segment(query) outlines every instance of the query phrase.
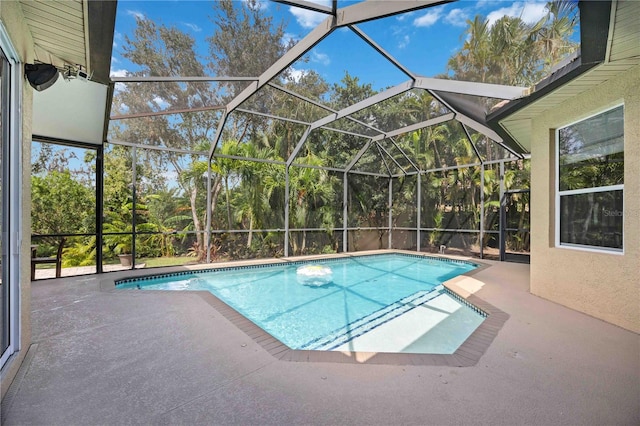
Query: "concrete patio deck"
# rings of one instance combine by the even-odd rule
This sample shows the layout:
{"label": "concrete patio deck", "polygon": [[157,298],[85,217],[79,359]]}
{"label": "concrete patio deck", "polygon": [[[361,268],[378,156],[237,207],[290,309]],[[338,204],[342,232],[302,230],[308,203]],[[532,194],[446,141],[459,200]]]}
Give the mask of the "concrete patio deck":
{"label": "concrete patio deck", "polygon": [[252,424],[395,424],[587,425],[640,424],[640,336],[634,333],[528,294],[528,265],[484,261],[491,266],[456,285],[505,312],[510,316],[478,363],[470,367],[397,365],[364,364],[317,362],[295,362],[279,360],[243,332],[197,293],[105,290],[104,280],[151,273],[149,269],[34,282],[32,286],[33,343],[18,375],[2,403],[2,424],[23,424]]}

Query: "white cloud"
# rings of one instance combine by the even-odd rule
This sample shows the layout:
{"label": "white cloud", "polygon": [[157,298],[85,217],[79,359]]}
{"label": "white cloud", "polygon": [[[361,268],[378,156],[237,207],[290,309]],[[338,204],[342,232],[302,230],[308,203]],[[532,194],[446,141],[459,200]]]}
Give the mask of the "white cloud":
{"label": "white cloud", "polygon": [[395,25],[390,27],[391,33],[392,31],[393,36],[397,36],[402,35],[405,31],[406,33],[407,27],[405,26],[397,26]]}
{"label": "white cloud", "polygon": [[534,23],[541,19],[546,14],[546,3],[532,1],[528,2],[517,2],[509,7],[501,8],[491,12],[487,15],[488,25],[492,26],[496,21],[505,16],[514,17],[520,17],[524,22],[529,24]]}
{"label": "white cloud", "polygon": [[113,56],[111,58],[111,63],[113,64],[121,62],[119,61],[121,60]]}
{"label": "white cloud", "polygon": [[413,20],[413,25],[417,27],[429,27],[436,23],[440,19],[441,13],[440,11],[428,11],[427,13]]}
{"label": "white cloud", "polygon": [[475,3],[475,8],[478,9],[486,7],[489,7],[495,4],[498,4],[502,2],[502,0],[477,0]]}
{"label": "white cloud", "polygon": [[126,69],[112,70],[114,69],[110,70],[110,76],[113,77],[125,77],[128,75],[128,71]]}
{"label": "white cloud", "polygon": [[155,96],[153,100],[154,103],[161,108],[164,109],[168,108],[170,105],[171,104],[159,96]]}
{"label": "white cloud", "polygon": [[[259,10],[264,10],[268,9],[269,6],[268,1],[264,0],[265,1],[257,0],[256,3],[258,7]],[[241,1],[248,2],[248,0],[247,0],[243,0]]]}
{"label": "white cloud", "polygon": [[146,17],[142,12],[134,10],[126,10],[126,14],[140,20],[145,20],[146,18]]}
{"label": "white cloud", "polygon": [[290,70],[290,74],[293,81],[298,82],[302,79],[301,78],[305,76],[308,72],[307,70],[297,69],[292,67]]}
{"label": "white cloud", "polygon": [[547,12],[546,3],[538,2],[528,2],[524,4],[524,9],[522,13],[522,18],[524,22],[529,23],[534,23],[538,22],[541,18],[545,16],[546,12]]}
{"label": "white cloud", "polygon": [[[128,75],[128,71],[123,69],[117,70],[110,69],[110,77],[125,77]],[[115,83],[114,88],[114,93],[116,94],[125,90],[127,86],[123,83]],[[121,110],[123,106],[124,105],[121,105]]]}
{"label": "white cloud", "polygon": [[116,31],[114,31],[113,48],[115,49],[118,45],[117,41],[122,40],[122,35],[120,32]]}
{"label": "white cloud", "polygon": [[311,50],[311,61],[317,63],[324,65],[328,65],[332,62],[331,61],[328,55],[324,53],[321,53],[315,50]]}
{"label": "white cloud", "polygon": [[408,18],[412,17],[415,13],[415,11],[411,11],[413,12],[409,12],[401,14],[396,16],[396,20],[401,22],[406,20]]}
{"label": "white cloud", "polygon": [[444,22],[453,26],[466,27],[466,20],[470,18],[467,10],[463,9],[456,8],[451,10],[444,18]]}
{"label": "white cloud", "polygon": [[409,35],[404,35],[400,41],[399,40],[398,47],[399,49],[403,49],[407,47],[410,42],[410,38]]}
{"label": "white cloud", "polygon": [[284,33],[281,39],[281,45],[284,46],[288,46],[288,45],[292,40],[294,43],[298,41],[298,39],[294,34],[290,33]]}
{"label": "white cloud", "polygon": [[[116,70],[112,69],[110,71],[110,77],[127,77],[129,74],[128,70],[124,69],[120,69]],[[118,93],[123,91],[126,90],[126,84],[122,83],[115,83],[114,88],[114,94],[118,94]],[[127,105],[121,104],[121,109]]]}
{"label": "white cloud", "polygon": [[[305,28],[314,28],[328,17],[329,15],[323,13],[311,11],[312,10],[303,9],[291,6],[289,9],[290,13],[292,13],[296,19],[299,25]],[[317,0],[313,2],[323,6],[331,7],[331,0]]]}
{"label": "white cloud", "polygon": [[183,25],[195,32],[201,32],[202,30],[202,28],[197,25],[193,23],[189,23],[183,22]]}
{"label": "white cloud", "polygon": [[168,170],[163,173],[163,175],[167,182],[178,182],[179,176],[178,177],[178,172],[175,170]]}
{"label": "white cloud", "polygon": [[[126,114],[129,110],[129,108],[126,104],[122,103],[120,103],[119,106],[119,110],[118,112],[122,114]],[[117,83],[114,90],[118,91],[119,90],[123,90],[124,88],[122,87],[118,88],[119,84],[121,86],[123,86],[122,83]]]}

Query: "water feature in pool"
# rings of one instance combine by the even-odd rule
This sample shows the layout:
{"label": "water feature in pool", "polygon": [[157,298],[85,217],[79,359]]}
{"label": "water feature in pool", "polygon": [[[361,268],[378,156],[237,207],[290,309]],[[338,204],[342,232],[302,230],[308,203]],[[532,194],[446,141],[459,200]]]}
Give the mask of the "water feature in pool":
{"label": "water feature in pool", "polygon": [[[206,290],[218,297],[267,332],[292,349],[334,350],[371,350],[376,348],[375,339],[372,347],[371,338],[376,334],[391,334],[399,343],[383,343],[380,351],[431,353],[453,353],[483,320],[484,316],[445,290],[441,284],[445,281],[476,268],[474,263],[402,254],[381,254],[306,262],[214,269],[116,282],[118,289],[171,290]],[[392,326],[402,318],[405,325],[401,328]],[[430,341],[428,334],[438,336],[439,341]],[[314,276],[314,280],[309,283],[308,276]]]}

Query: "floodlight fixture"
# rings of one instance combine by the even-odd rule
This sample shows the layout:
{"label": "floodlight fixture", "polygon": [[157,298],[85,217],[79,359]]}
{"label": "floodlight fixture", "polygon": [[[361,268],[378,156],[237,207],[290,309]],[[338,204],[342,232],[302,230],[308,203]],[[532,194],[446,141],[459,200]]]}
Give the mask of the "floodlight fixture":
{"label": "floodlight fixture", "polygon": [[59,74],[59,70],[54,65],[39,63],[37,64],[25,64],[25,76],[31,86],[38,91],[43,91],[50,87],[57,81]]}

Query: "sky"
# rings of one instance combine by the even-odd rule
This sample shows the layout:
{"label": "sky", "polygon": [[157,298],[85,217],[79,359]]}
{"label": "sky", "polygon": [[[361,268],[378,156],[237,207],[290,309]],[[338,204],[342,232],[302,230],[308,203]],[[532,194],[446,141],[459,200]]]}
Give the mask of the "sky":
{"label": "sky", "polygon": [[[545,14],[545,1],[500,1],[490,0],[468,1],[463,0],[361,24],[359,28],[411,71],[422,76],[433,77],[446,72],[447,60],[462,46],[466,21],[478,14],[488,17],[490,24],[505,15],[521,17],[527,23],[535,22]],[[312,68],[330,83],[339,83],[347,70],[353,76],[358,76],[362,83],[370,83],[375,90],[380,90],[406,81],[410,78],[387,61],[351,31],[345,28],[337,30],[321,42],[307,55],[308,63],[297,62],[292,65],[292,75],[298,75]],[[111,76],[124,76],[129,71],[137,70],[136,66],[125,59],[122,54],[125,35],[131,36],[135,27],[136,19],[150,19],[156,22],[175,27],[191,35],[196,41],[196,50],[205,58],[207,54],[206,38],[213,33],[214,27],[210,20],[213,10],[209,1],[159,0],[136,1],[132,0],[119,0],[111,68]],[[263,1],[260,5],[264,12],[274,16],[276,22],[283,20],[286,24],[286,39],[300,40],[320,22],[324,19],[326,15],[269,1]],[[338,7],[345,7],[355,2],[339,1]],[[330,0],[314,0],[317,4],[330,5]]]}

